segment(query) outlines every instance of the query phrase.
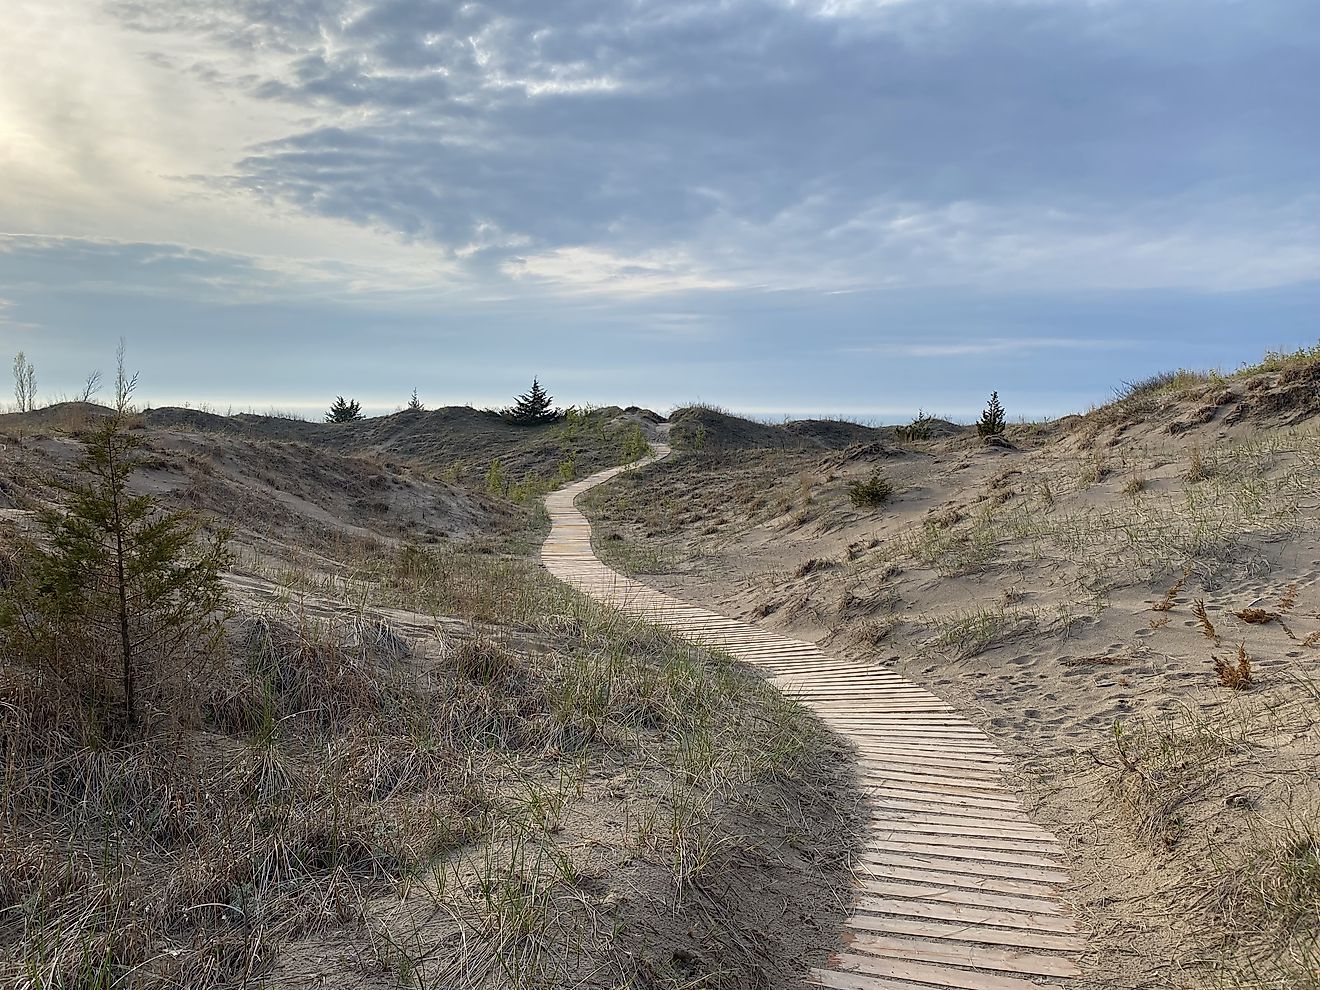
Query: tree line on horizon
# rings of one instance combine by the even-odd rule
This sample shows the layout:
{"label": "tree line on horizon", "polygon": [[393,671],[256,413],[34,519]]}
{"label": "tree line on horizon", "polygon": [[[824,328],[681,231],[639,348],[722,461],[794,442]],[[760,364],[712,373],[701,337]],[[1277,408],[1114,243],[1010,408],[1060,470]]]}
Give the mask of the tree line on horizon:
{"label": "tree line on horizon", "polygon": [[[563,411],[553,406],[553,398],[541,385],[535,375],[528,392],[517,395],[511,404],[498,411],[500,416],[513,425],[532,426],[553,422],[563,417]],[[36,369],[22,350],[15,355],[12,367],[16,412],[36,411]],[[987,440],[1002,436],[1007,426],[1006,414],[997,391],[993,391],[980,419],[976,424],[978,435]],[[365,419],[359,400],[337,395],[324,416],[324,422],[336,425]],[[102,373],[98,370],[88,375],[75,401],[89,402],[101,391]],[[912,425],[898,428],[906,433],[923,434],[930,418],[920,414]],[[426,411],[417,388],[413,389],[405,410],[412,412]],[[116,354],[122,369],[125,345],[122,337]],[[916,434],[908,439],[923,438]]]}
{"label": "tree line on horizon", "polygon": [[[555,421],[562,416],[562,411],[553,406],[553,399],[540,384],[538,378],[534,376],[531,387],[528,392],[515,396],[514,402],[500,411],[500,415],[507,421],[515,425],[526,426],[538,425]],[[337,396],[324,417],[326,422],[338,424],[357,421],[364,418],[359,401],[342,396]],[[425,407],[419,397],[418,389],[414,388],[406,409],[413,412],[425,411]]]}

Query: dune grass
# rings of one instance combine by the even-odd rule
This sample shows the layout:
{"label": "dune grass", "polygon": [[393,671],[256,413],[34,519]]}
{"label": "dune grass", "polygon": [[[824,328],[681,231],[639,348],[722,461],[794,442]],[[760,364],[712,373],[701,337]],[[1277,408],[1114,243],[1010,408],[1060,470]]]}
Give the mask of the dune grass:
{"label": "dune grass", "polygon": [[[85,699],[66,693],[24,657],[6,656],[0,667],[0,895],[8,920],[0,937],[0,984],[36,988],[301,986],[312,976],[401,987],[628,986],[644,967],[656,986],[679,986],[687,977],[672,951],[718,941],[716,920],[758,910],[729,894],[731,871],[774,858],[783,842],[828,860],[846,830],[824,795],[836,782],[823,729],[728,661],[592,605],[521,555],[535,544],[539,523],[516,540],[421,548],[345,538],[336,563],[321,552],[302,561],[248,556],[241,564],[271,583],[272,593],[238,606],[206,689],[190,707],[155,714],[144,734],[121,738]],[[720,967],[751,974],[760,948],[733,945]]]}

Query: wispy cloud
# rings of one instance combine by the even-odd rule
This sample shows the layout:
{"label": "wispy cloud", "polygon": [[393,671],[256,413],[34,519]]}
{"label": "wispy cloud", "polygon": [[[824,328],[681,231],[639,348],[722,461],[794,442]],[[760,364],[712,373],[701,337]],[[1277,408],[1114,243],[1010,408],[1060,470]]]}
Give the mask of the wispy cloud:
{"label": "wispy cloud", "polygon": [[633,257],[621,257],[602,251],[586,248],[563,248],[537,255],[511,258],[504,262],[503,270],[514,279],[534,279],[569,291],[615,293],[630,296],[639,296],[706,289],[728,289],[736,287],[733,281],[703,274],[691,259],[673,253],[655,252]]}
{"label": "wispy cloud", "polygon": [[1010,354],[1023,356],[1052,351],[1102,351],[1131,350],[1141,346],[1139,341],[1120,339],[1097,339],[1025,337],[1021,338],[1000,338],[954,341],[926,344],[893,344],[870,349],[872,352],[881,350],[894,356],[918,358],[936,358],[969,357]]}

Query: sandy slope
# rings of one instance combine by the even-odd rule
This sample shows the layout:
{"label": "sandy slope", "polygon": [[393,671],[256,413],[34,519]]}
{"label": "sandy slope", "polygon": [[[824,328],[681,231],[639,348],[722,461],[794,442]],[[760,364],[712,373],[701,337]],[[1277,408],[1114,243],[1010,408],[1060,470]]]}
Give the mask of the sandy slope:
{"label": "sandy slope", "polygon": [[[1015,758],[1038,819],[1064,836],[1077,871],[1070,897],[1099,942],[1089,968],[1098,987],[1302,986],[1314,974],[1320,881],[1317,768],[1320,764],[1320,450],[1316,381],[1275,375],[1221,386],[1140,409],[1107,409],[1083,418],[1011,430],[1011,447],[987,447],[968,434],[901,445],[886,431],[846,450],[766,449],[756,438],[728,437],[712,419],[705,451],[653,468],[630,486],[596,495],[589,510],[609,531],[601,552],[667,590],[906,674],[963,710]],[[846,486],[877,469],[896,486],[894,501],[871,510],[850,505]],[[1242,692],[1222,685],[1213,658],[1236,663],[1239,645],[1248,655],[1254,684]]]}

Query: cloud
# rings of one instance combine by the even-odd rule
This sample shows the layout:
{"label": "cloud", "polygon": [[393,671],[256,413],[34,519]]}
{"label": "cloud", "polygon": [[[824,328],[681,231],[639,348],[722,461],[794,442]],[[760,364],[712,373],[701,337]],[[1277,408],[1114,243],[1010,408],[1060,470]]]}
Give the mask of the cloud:
{"label": "cloud", "polygon": [[533,256],[512,258],[504,263],[504,271],[514,278],[538,280],[565,288],[586,292],[618,293],[631,296],[701,289],[734,289],[734,283],[698,273],[689,259],[656,252],[629,258],[612,255],[606,252],[583,248],[564,248]]}
{"label": "cloud", "polygon": [[897,356],[920,358],[976,357],[995,355],[1012,355],[1025,356],[1047,351],[1107,351],[1131,349],[1141,346],[1137,341],[1118,339],[1107,339],[1024,337],[955,341],[927,344],[887,344],[884,349],[885,353]]}
{"label": "cloud", "polygon": [[[574,292],[593,280],[605,293],[618,291],[610,259],[664,251],[689,258],[694,278],[713,285],[871,286],[1001,282],[1040,287],[1256,286],[1294,282],[1320,265],[1320,220],[1311,167],[1320,146],[1311,118],[1317,68],[1307,43],[1320,31],[1320,9],[1299,0],[1062,3],[1057,0],[791,3],[741,0],[720,4],[642,0],[624,9],[603,0],[574,0],[549,8],[523,0],[457,5],[393,0],[215,4],[198,0],[140,0],[117,7],[124,23],[148,36],[205,39],[198,62],[238,98],[302,111],[310,125],[254,144],[210,185],[288,210],[327,217],[431,246],[478,278],[527,273],[516,258],[541,258],[544,278],[557,269]],[[558,261],[566,254],[602,264],[594,280]]]}

